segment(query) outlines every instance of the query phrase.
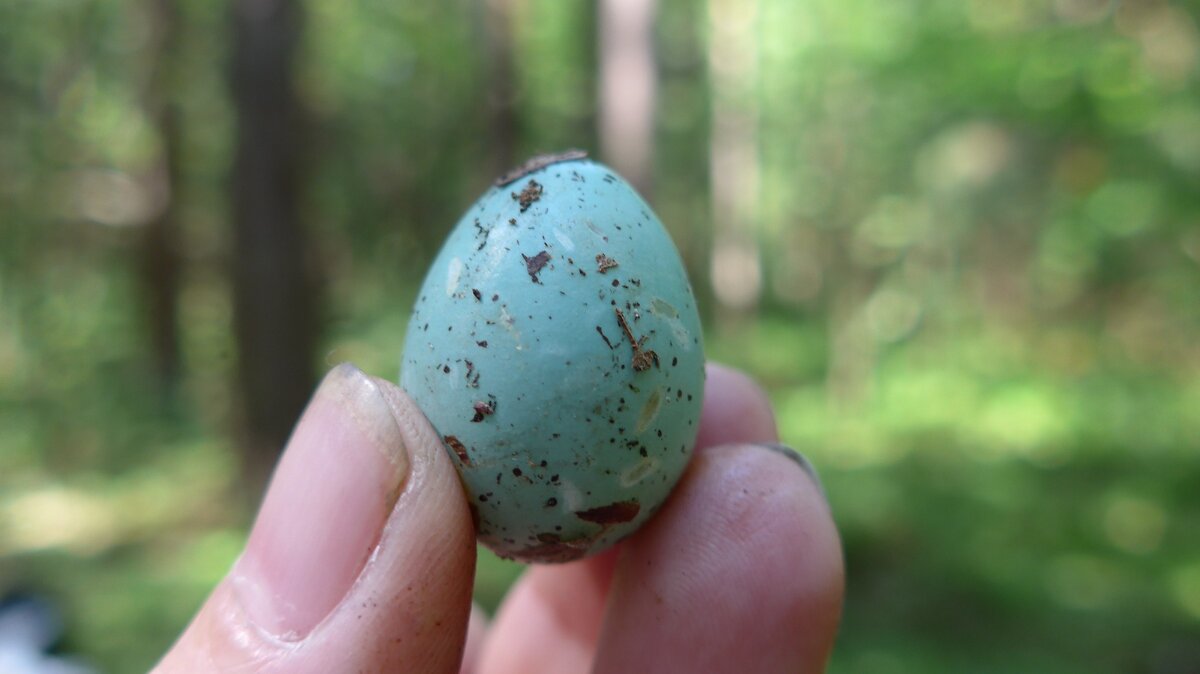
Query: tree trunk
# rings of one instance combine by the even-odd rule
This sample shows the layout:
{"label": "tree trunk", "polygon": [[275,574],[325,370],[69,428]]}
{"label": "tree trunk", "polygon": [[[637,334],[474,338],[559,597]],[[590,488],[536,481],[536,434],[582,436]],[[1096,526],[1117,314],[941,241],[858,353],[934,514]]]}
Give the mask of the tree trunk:
{"label": "tree trunk", "polygon": [[153,42],[150,58],[152,64],[142,95],[142,106],[156,127],[161,145],[159,156],[143,180],[155,204],[155,215],[145,224],[140,247],[141,283],[155,375],[167,401],[172,398],[179,374],[181,357],[180,353],[178,311],[181,257],[178,245],[177,197],[179,178],[181,139],[178,107],[174,100],[173,89],[176,79],[176,62],[175,51],[179,33],[178,10],[174,0],[154,0],[148,7]]}
{"label": "tree trunk", "polygon": [[309,272],[306,239],[298,210],[303,160],[304,115],[292,81],[292,68],[302,32],[302,5],[290,0],[232,0],[233,35],[232,88],[237,124],[236,147],[232,180],[234,245],[233,256],[234,319],[238,352],[238,370],[249,488],[266,477],[315,384],[312,358],[316,336],[314,285]]}
{"label": "tree trunk", "polygon": [[516,106],[516,84],[514,74],[513,33],[511,0],[486,0],[480,3],[484,15],[483,28],[486,48],[484,52],[487,59],[485,67],[488,79],[488,125],[492,175],[500,176],[520,160],[515,155],[519,130]]}
{"label": "tree trunk", "polygon": [[599,95],[599,133],[602,159],[612,166],[649,201],[651,197],[652,186],[657,78],[654,43],[656,0],[600,0],[599,5],[600,86]]}
{"label": "tree trunk", "polygon": [[760,185],[760,158],[758,150],[758,117],[757,0],[709,0],[709,71],[711,80],[713,113],[710,146],[710,174],[714,238],[710,266],[713,292],[718,302],[717,327],[729,326],[743,319],[757,307],[762,289],[762,269],[757,220]]}

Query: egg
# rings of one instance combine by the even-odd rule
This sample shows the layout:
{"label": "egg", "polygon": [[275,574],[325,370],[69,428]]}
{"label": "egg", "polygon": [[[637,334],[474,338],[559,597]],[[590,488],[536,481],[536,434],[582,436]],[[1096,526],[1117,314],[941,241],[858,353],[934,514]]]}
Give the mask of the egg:
{"label": "egg", "polygon": [[528,562],[564,562],[601,551],[636,530],[658,510],[686,468],[697,431],[704,384],[704,354],[696,303],[678,252],[660,221],[634,190],[612,170],[574,151],[537,157],[499,179],[458,221],[426,276],[408,326],[399,381],[433,424],[461,475],[480,541],[501,556]]}

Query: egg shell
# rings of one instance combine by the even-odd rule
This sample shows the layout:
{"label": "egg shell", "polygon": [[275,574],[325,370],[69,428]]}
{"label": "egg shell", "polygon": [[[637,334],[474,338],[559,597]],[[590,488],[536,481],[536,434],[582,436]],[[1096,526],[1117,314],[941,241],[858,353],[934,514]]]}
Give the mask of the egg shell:
{"label": "egg shell", "polygon": [[660,507],[688,464],[697,429],[704,384],[702,335],[694,297],[676,248],[658,218],[626,182],[602,164],[577,159],[540,166],[536,160],[485,193],[458,222],[427,274],[408,327],[400,380],[440,434],[461,475],[475,517],[479,540],[503,557],[532,562],[563,562],[598,552],[637,529]]}

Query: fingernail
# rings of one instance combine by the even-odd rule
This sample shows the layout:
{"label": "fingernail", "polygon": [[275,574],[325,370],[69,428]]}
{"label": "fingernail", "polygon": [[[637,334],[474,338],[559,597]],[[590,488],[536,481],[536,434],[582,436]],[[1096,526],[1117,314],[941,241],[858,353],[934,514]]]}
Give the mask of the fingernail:
{"label": "fingernail", "polygon": [[759,446],[775,452],[782,455],[795,462],[809,477],[816,486],[821,496],[827,500],[827,495],[815,468],[807,458],[796,450],[785,445],[777,443],[758,443]]}
{"label": "fingernail", "polygon": [[377,385],[359,369],[345,363],[334,368],[321,383],[297,425],[274,474],[245,551],[232,572],[233,586],[250,620],[261,630],[283,640],[301,640],[336,606],[355,581],[372,552],[409,471],[409,459],[398,423]]}

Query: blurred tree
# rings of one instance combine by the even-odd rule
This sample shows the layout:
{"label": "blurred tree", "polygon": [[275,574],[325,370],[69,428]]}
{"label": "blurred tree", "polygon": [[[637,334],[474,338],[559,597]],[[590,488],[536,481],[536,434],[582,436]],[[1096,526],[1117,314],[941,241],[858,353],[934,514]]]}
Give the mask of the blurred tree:
{"label": "blurred tree", "polygon": [[181,161],[180,114],[172,88],[177,80],[176,51],[179,40],[178,9],[175,0],[152,0],[147,8],[151,44],[147,54],[151,66],[142,101],[146,116],[156,128],[159,139],[159,152],[144,181],[157,211],[142,229],[141,254],[142,290],[144,294],[155,369],[161,388],[173,391],[180,373],[180,342],[178,312],[181,257],[178,248],[179,234],[177,204]]}
{"label": "blurred tree", "polygon": [[489,142],[492,159],[492,173],[500,175],[516,163],[515,151],[520,130],[516,107],[516,97],[514,73],[513,34],[511,0],[487,0],[478,4],[482,13],[486,48],[483,52],[487,59],[485,66],[488,92],[487,99]]}
{"label": "blurred tree", "polygon": [[234,243],[233,260],[234,321],[239,354],[237,374],[243,406],[250,487],[266,476],[314,386],[312,357],[316,338],[316,289],[308,267],[309,257],[299,209],[304,140],[304,113],[293,82],[293,67],[301,35],[303,16],[301,4],[290,0],[233,0],[232,94],[236,113],[236,145],[232,181]]}
{"label": "blurred tree", "polygon": [[761,256],[757,227],[760,168],[758,126],[759,109],[757,33],[758,0],[709,0],[709,75],[711,80],[713,113],[710,142],[710,182],[714,237],[711,255],[711,281],[714,295],[719,302],[718,317],[721,324],[733,321],[738,313],[753,309],[759,301],[762,288]]}
{"label": "blurred tree", "polygon": [[594,3],[566,3],[549,0],[522,0],[513,3],[514,45],[518,99],[517,108],[522,130],[523,154],[574,147],[592,149],[596,148],[597,100],[596,59],[597,55],[596,8]]}
{"label": "blurred tree", "polygon": [[688,0],[658,0],[654,49],[658,70],[656,114],[654,206],[680,249],[704,320],[711,319],[713,302],[709,274],[712,237],[708,139],[710,135],[711,91],[707,60],[706,5]]}
{"label": "blurred tree", "polygon": [[599,137],[602,159],[629,181],[649,201],[651,197],[653,169],[655,118],[657,95],[657,65],[655,61],[654,30],[657,6],[656,0],[601,0],[598,4],[599,24]]}

